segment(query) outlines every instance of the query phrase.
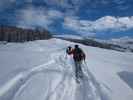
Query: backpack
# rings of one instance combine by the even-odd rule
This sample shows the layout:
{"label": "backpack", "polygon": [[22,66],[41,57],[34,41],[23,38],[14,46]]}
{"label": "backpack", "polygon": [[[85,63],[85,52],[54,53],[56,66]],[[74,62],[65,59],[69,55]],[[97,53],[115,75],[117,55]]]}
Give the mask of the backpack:
{"label": "backpack", "polygon": [[81,61],[85,59],[85,55],[83,51],[82,52],[81,48],[75,48],[73,55],[74,60],[77,61]]}

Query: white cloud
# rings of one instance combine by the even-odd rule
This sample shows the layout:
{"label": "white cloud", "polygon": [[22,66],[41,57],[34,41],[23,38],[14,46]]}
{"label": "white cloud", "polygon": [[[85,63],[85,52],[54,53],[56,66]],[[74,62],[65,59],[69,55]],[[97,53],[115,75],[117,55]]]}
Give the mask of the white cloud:
{"label": "white cloud", "polygon": [[24,27],[32,28],[37,26],[39,27],[43,27],[48,29],[49,25],[51,25],[54,21],[55,20],[63,17],[63,15],[60,11],[54,10],[47,10],[43,8],[36,8],[30,7],[25,9],[24,9],[20,11],[18,11],[18,15],[20,16],[17,16],[19,20],[17,24],[19,25],[17,26]]}
{"label": "white cloud", "polygon": [[96,34],[94,32],[90,32],[90,29],[88,28],[91,24],[91,22],[89,21],[83,20],[79,20],[79,18],[77,17],[65,17],[64,20],[63,26],[64,28],[68,28],[68,29],[76,31],[77,33],[81,33],[86,34],[92,36]]}
{"label": "white cloud", "polygon": [[133,16],[131,17],[123,17],[118,19],[118,22],[127,28],[133,28]]}
{"label": "white cloud", "polygon": [[20,19],[18,22],[18,26],[31,27],[35,26],[33,25],[38,26],[44,26],[46,28],[50,23],[51,25],[51,22],[48,18],[44,13],[43,11],[39,9],[30,8],[26,9],[25,9],[21,11],[20,12],[20,17],[19,15]]}
{"label": "white cloud", "polygon": [[80,29],[80,23],[78,19],[77,18],[65,17],[64,20],[64,25],[63,23],[64,27],[65,27],[72,29],[71,28],[74,30],[78,30],[79,27]]}
{"label": "white cloud", "polygon": [[58,18],[63,18],[63,16],[64,16],[62,12],[55,10],[50,10],[49,9],[48,14],[49,17],[57,19]]}
{"label": "white cloud", "polygon": [[68,17],[64,18],[64,22],[63,24],[64,28],[68,28],[75,31],[79,33],[84,33],[90,35],[88,34],[92,33],[94,34],[95,32],[104,31],[110,30],[114,31],[118,31],[127,30],[133,28],[133,16],[131,17],[118,17],[118,18],[110,16],[107,16],[103,17],[99,19],[98,19],[95,21],[84,20],[80,20],[76,18],[74,18]]}

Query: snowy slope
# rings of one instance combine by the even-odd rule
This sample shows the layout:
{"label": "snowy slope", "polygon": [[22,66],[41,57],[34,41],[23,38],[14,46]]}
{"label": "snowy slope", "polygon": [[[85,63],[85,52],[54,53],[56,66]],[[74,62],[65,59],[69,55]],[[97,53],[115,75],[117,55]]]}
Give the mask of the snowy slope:
{"label": "snowy slope", "polygon": [[66,46],[70,45],[74,45],[73,43],[62,40],[56,39],[50,39],[52,40],[37,41],[25,43],[20,44],[10,43],[6,45],[0,45],[0,69],[1,67],[0,74],[0,100],[132,100],[133,96],[133,80],[132,82],[133,69],[132,64],[133,66],[132,58],[133,60],[133,53],[125,53],[97,48],[86,46],[81,45],[87,55],[86,64],[85,62],[82,66],[84,74],[84,78],[82,79],[80,85],[75,82],[74,70],[74,66],[73,61],[71,56],[66,56],[65,51]]}
{"label": "snowy slope", "polygon": [[122,37],[118,39],[112,39],[111,38],[110,43],[116,44],[122,46],[126,48],[130,48],[133,49],[133,38],[129,37]]}
{"label": "snowy slope", "polygon": [[128,50],[126,51],[132,51],[133,49],[133,38],[132,37],[124,36],[126,37],[117,38],[113,38],[108,40],[104,40],[96,39],[96,41],[98,41],[102,43],[105,43],[117,45],[121,47],[127,49],[124,51]]}

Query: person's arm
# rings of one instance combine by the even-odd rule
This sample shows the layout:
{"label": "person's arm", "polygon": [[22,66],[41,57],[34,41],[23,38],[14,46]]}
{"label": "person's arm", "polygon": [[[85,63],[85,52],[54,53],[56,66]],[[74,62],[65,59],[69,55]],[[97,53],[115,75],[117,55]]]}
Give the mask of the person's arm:
{"label": "person's arm", "polygon": [[74,49],[73,49],[69,52],[70,54],[70,55],[74,53]]}
{"label": "person's arm", "polygon": [[69,50],[67,49],[66,51],[68,55],[69,55],[73,54],[74,50],[72,49],[73,50]]}

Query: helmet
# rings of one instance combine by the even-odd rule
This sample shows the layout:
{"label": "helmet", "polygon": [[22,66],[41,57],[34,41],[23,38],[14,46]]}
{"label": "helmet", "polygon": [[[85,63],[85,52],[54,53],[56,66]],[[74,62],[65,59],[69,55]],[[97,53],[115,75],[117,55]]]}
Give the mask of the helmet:
{"label": "helmet", "polygon": [[76,44],[75,47],[76,48],[78,48],[80,46]]}

